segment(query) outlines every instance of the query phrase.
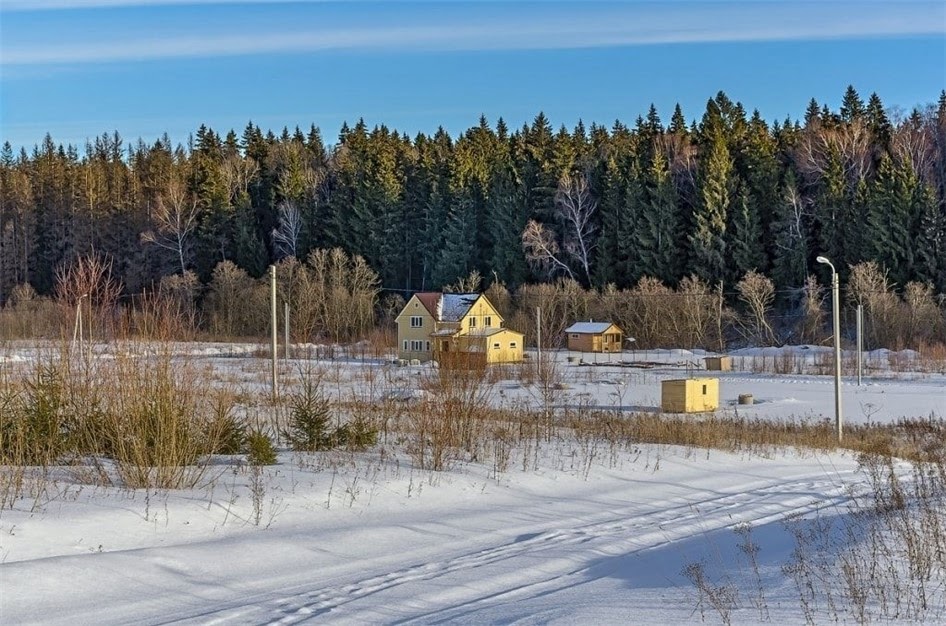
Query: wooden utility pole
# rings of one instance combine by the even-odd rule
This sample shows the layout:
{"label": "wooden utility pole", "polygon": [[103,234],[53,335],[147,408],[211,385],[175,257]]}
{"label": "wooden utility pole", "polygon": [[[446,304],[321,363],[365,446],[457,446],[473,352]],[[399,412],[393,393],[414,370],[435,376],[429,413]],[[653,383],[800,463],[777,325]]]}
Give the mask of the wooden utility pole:
{"label": "wooden utility pole", "polygon": [[276,296],[277,292],[276,283],[276,268],[273,264],[270,268],[271,288],[271,331],[272,379],[272,395],[274,402],[277,398],[278,393],[277,390],[277,334],[278,330],[277,325],[277,305]]}
{"label": "wooden utility pole", "polygon": [[290,319],[290,308],[288,302],[284,302],[284,332],[285,354],[285,358],[288,362],[290,358],[290,331],[289,327]]}

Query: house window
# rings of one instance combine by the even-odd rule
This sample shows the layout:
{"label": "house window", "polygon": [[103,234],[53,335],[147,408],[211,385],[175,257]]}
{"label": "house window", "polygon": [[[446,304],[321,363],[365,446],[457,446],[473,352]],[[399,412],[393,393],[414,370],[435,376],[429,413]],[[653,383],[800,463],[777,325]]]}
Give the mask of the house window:
{"label": "house window", "polygon": [[404,351],[408,351],[409,347],[408,347],[409,345],[407,340],[404,340],[403,343],[403,349]]}
{"label": "house window", "polygon": [[571,338],[573,339],[577,339],[579,338],[579,334],[573,334],[575,333],[571,334]]}
{"label": "house window", "polygon": [[469,320],[469,327],[471,328],[475,328],[476,326],[476,318],[474,317],[470,317]]}
{"label": "house window", "polygon": [[515,349],[517,346],[517,342],[510,342],[509,345],[510,349]]}
{"label": "house window", "polygon": [[410,321],[410,328],[421,328],[423,325],[423,318],[420,316],[411,316]]}
{"label": "house window", "polygon": [[707,385],[702,385],[702,391],[703,395],[706,395],[707,393]]}
{"label": "house window", "polygon": [[499,344],[498,342],[493,344],[493,349],[500,349],[500,342]]}
{"label": "house window", "polygon": [[492,325],[492,320],[491,316],[486,316],[484,319],[484,326],[487,327],[491,327]]}
{"label": "house window", "polygon": [[412,340],[411,343],[411,351],[421,351],[423,346],[423,342],[420,340]]}

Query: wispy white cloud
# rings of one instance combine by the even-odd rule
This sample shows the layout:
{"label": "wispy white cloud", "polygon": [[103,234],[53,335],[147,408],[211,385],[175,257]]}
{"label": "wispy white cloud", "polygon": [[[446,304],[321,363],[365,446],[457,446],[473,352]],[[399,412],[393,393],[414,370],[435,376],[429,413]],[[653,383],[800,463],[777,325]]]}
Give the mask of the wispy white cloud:
{"label": "wispy white cloud", "polygon": [[95,63],[287,53],[308,53],[332,50],[421,50],[438,51],[568,49],[663,44],[804,40],[946,34],[946,4],[918,3],[893,4],[861,3],[863,10],[852,10],[851,3],[813,3],[791,4],[752,2],[737,4],[668,4],[655,10],[638,5],[597,5],[596,9],[582,10],[581,5],[569,15],[559,12],[550,17],[511,13],[503,20],[427,20],[421,25],[399,24],[345,28],[283,29],[278,32],[208,33],[166,34],[161,36],[53,42],[27,41],[2,46],[2,65],[19,66]]}
{"label": "wispy white cloud", "polygon": [[323,2],[331,0],[5,0],[0,6],[0,11],[15,12],[60,10],[64,9],[75,10],[151,6],[149,7],[171,6],[175,5],[190,6],[222,4],[275,4],[317,2]]}

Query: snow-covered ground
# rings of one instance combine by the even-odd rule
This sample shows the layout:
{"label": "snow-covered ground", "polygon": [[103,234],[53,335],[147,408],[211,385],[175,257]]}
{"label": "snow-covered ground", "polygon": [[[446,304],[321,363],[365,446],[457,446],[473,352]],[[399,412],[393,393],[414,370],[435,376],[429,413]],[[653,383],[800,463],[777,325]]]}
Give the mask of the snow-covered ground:
{"label": "snow-covered ground", "polygon": [[[497,473],[491,463],[458,463],[442,473],[420,470],[396,450],[302,455],[283,451],[279,464],[256,472],[243,464],[222,462],[208,485],[197,489],[165,492],[84,486],[54,475],[44,491],[0,513],[0,624],[140,624],[445,623],[671,624],[721,620],[682,572],[699,563],[713,581],[730,581],[740,592],[731,617],[735,623],[804,623],[798,591],[783,570],[794,543],[782,521],[799,513],[844,518],[852,497],[866,482],[852,454],[777,450],[763,456],[648,445],[616,450],[592,450],[565,439],[543,446],[538,462],[525,452],[513,449],[507,471]],[[672,351],[634,354],[634,361],[653,363],[647,368],[579,364],[578,354],[556,353],[560,383],[556,405],[654,409],[659,404],[660,380],[685,376],[704,355]],[[734,372],[720,372],[722,412],[781,419],[833,419],[833,377],[825,375]],[[860,388],[845,379],[844,398],[847,420],[865,422],[946,415],[946,377],[937,373],[898,374],[888,368],[865,377]],[[399,367],[368,357],[321,362],[327,392],[379,397],[420,392],[429,366]],[[254,357],[259,347],[201,344],[179,349],[205,361],[225,384],[267,388],[267,361]],[[536,388],[512,369],[495,382],[490,401],[511,406],[538,401]],[[748,565],[735,528],[749,523],[758,552],[758,574]],[[6,351],[11,366],[35,359],[35,351],[25,347]],[[302,360],[283,365],[286,381],[304,369]],[[737,395],[753,393],[757,404],[736,407]]]}

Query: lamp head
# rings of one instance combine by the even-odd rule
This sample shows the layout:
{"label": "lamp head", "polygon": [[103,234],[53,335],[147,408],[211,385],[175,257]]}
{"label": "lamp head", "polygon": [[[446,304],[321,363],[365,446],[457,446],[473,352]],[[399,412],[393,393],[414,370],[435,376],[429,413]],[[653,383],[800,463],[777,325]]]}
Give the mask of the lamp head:
{"label": "lamp head", "polygon": [[816,261],[821,264],[829,264],[830,266],[830,262],[826,257],[822,256],[818,256],[817,258],[816,256]]}

